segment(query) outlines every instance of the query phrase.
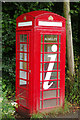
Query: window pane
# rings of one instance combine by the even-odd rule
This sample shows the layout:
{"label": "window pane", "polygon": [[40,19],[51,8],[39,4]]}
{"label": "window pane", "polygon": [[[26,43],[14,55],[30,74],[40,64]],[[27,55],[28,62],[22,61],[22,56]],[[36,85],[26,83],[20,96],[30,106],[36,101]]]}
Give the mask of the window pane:
{"label": "window pane", "polygon": [[58,70],[60,70],[60,63],[58,63]]}
{"label": "window pane", "polygon": [[22,80],[20,80],[20,85],[24,85],[25,86],[26,85],[26,81]]}
{"label": "window pane", "polygon": [[23,42],[23,35],[20,35],[20,42]]}
{"label": "window pane", "polygon": [[42,101],[40,101],[40,110],[42,107]]}
{"label": "window pane", "polygon": [[60,81],[58,81],[58,88],[60,88]]}
{"label": "window pane", "polygon": [[58,61],[60,61],[60,53],[59,56]]}
{"label": "window pane", "polygon": [[57,96],[56,91],[57,90],[50,90],[48,91],[43,91],[43,99],[56,97]]}
{"label": "window pane", "polygon": [[60,90],[58,90],[58,97],[60,97]]}
{"label": "window pane", "polygon": [[59,53],[60,51],[61,49],[59,44],[59,46]]}
{"label": "window pane", "polygon": [[60,79],[60,72],[58,72],[58,79]]}
{"label": "window pane", "polygon": [[42,71],[42,62],[40,65],[40,71]]}
{"label": "window pane", "polygon": [[28,61],[27,60],[27,54],[25,53],[20,53],[20,60]]}
{"label": "window pane", "polygon": [[20,78],[27,79],[27,72],[23,71],[20,71]]}
{"label": "window pane", "polygon": [[46,89],[50,89],[57,88],[57,81],[47,81],[43,83],[43,88]]}
{"label": "window pane", "polygon": [[44,44],[44,52],[57,52],[57,45],[55,44],[56,45],[50,44]]}
{"label": "window pane", "polygon": [[20,69],[28,70],[27,69],[27,63],[25,62],[20,62]]}
{"label": "window pane", "polygon": [[44,54],[44,61],[52,61],[50,62],[54,61],[57,61],[57,54]]}
{"label": "window pane", "polygon": [[25,33],[23,36],[23,42],[27,42],[27,35]]}
{"label": "window pane", "polygon": [[57,70],[57,63],[44,63],[44,71],[48,71]]}
{"label": "window pane", "polygon": [[52,99],[48,100],[44,100],[43,103],[43,108],[51,107],[56,106],[57,100],[55,99]]}
{"label": "window pane", "polygon": [[23,105],[23,106],[27,107],[27,103],[26,99],[20,97],[19,100],[19,104]]}
{"label": "window pane", "polygon": [[49,80],[52,79],[50,80],[57,79],[57,72],[44,72],[44,80]]}
{"label": "window pane", "polygon": [[20,44],[20,51],[24,51],[27,52],[27,45],[25,44]]}
{"label": "window pane", "polygon": [[42,73],[40,73],[40,79],[42,82]]}
{"label": "window pane", "polygon": [[42,53],[41,56],[41,63],[43,59],[43,57],[42,59],[43,55]]}
{"label": "window pane", "polygon": [[27,91],[21,88],[18,89],[19,95],[20,95],[24,97],[26,97]]}
{"label": "window pane", "polygon": [[20,42],[27,42],[27,35],[25,34],[21,35],[20,36]]}
{"label": "window pane", "polygon": [[61,41],[61,35],[59,35],[59,44]]}
{"label": "window pane", "polygon": [[51,75],[51,79],[57,79],[57,72],[52,72]]}

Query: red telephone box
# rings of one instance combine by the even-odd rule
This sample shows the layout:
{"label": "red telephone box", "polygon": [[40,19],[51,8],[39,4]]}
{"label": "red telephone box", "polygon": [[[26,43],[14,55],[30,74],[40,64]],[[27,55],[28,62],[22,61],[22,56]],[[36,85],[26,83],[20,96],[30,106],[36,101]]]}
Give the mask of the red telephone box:
{"label": "red telephone box", "polygon": [[61,16],[51,12],[45,11],[34,11],[32,12],[26,13],[19,16],[16,21],[17,22],[16,33],[16,96],[17,102],[19,106],[17,110],[24,114],[25,111],[25,114],[27,110],[31,113],[39,111],[46,109],[62,106],[64,104],[65,92],[65,51],[66,37],[65,22],[65,18]]}

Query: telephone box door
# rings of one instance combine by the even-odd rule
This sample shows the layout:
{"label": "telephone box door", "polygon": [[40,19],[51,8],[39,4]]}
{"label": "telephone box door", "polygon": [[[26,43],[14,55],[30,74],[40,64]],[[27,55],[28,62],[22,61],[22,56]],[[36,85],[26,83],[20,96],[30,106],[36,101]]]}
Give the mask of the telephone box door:
{"label": "telephone box door", "polygon": [[19,31],[21,32],[17,32],[16,35],[16,95],[17,101],[19,105],[29,109],[29,90],[30,76],[29,72],[30,66],[30,31]]}
{"label": "telephone box door", "polygon": [[51,32],[47,31],[45,32],[41,32],[40,35],[41,40],[40,41],[41,46],[40,50],[41,48],[40,55],[41,53],[40,66],[40,109],[52,108],[53,107],[62,105],[64,100],[65,79],[65,35],[64,33],[66,32],[60,32],[56,31],[55,33],[55,31]]}

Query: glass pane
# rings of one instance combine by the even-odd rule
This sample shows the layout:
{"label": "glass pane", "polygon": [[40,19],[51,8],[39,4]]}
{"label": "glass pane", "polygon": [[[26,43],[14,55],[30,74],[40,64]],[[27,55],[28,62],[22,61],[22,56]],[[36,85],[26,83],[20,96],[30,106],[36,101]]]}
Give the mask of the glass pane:
{"label": "glass pane", "polygon": [[26,86],[26,81],[22,80],[20,80],[20,84],[22,87],[22,84],[25,88]]}
{"label": "glass pane", "polygon": [[23,106],[27,107],[27,103],[26,99],[20,97],[19,100],[19,104],[23,105]]}
{"label": "glass pane", "polygon": [[48,71],[57,70],[57,63],[44,63],[44,71]]}
{"label": "glass pane", "polygon": [[44,80],[49,80],[52,79],[50,80],[57,79],[57,72],[44,72]]}
{"label": "glass pane", "polygon": [[59,56],[58,61],[60,61],[60,53]]}
{"label": "glass pane", "polygon": [[23,35],[20,35],[20,42],[23,42]]}
{"label": "glass pane", "polygon": [[27,63],[25,62],[20,62],[20,69],[28,70],[27,69]]}
{"label": "glass pane", "polygon": [[40,73],[40,79],[42,82],[42,73]]}
{"label": "glass pane", "polygon": [[25,33],[23,36],[23,42],[27,42],[27,35]]}
{"label": "glass pane", "polygon": [[42,62],[40,65],[40,71],[42,71]]}
{"label": "glass pane", "polygon": [[42,82],[40,82],[40,90],[42,90]]}
{"label": "glass pane", "polygon": [[47,81],[43,83],[43,88],[46,89],[50,89],[57,88],[57,81]]}
{"label": "glass pane", "polygon": [[58,97],[60,97],[60,90],[58,90]]}
{"label": "glass pane", "polygon": [[24,96],[22,97],[26,97],[27,91],[21,88],[17,89],[19,90],[19,95]]}
{"label": "glass pane", "polygon": [[48,71],[48,69],[49,63],[44,63],[44,71]]}
{"label": "glass pane", "polygon": [[56,91],[57,90],[50,90],[48,91],[43,91],[43,99],[56,97],[57,96]]}
{"label": "glass pane", "polygon": [[59,44],[59,46],[59,53],[60,51],[61,49]]}
{"label": "glass pane", "polygon": [[57,35],[44,35],[44,42],[47,43],[57,43]]}
{"label": "glass pane", "polygon": [[27,42],[27,35],[25,34],[21,35],[20,36],[20,42]]}
{"label": "glass pane", "polygon": [[42,99],[42,91],[40,91],[40,99]]}
{"label": "glass pane", "polygon": [[60,79],[60,72],[58,72],[58,79]]}
{"label": "glass pane", "polygon": [[20,71],[20,78],[27,79],[27,72],[23,71]]}
{"label": "glass pane", "polygon": [[40,101],[40,110],[42,107],[42,101]]}
{"label": "glass pane", "polygon": [[57,45],[55,44],[56,45],[50,44],[44,44],[44,52],[57,52]]}
{"label": "glass pane", "polygon": [[54,61],[57,61],[57,54],[44,54],[44,61],[52,61],[50,62]]}
{"label": "glass pane", "polygon": [[27,60],[27,54],[25,53],[20,53],[20,60],[28,61]]}
{"label": "glass pane", "polygon": [[57,72],[52,72],[51,75],[51,79],[57,79]]}
{"label": "glass pane", "polygon": [[48,100],[44,100],[43,103],[43,108],[51,107],[56,106],[57,100],[55,99],[52,99]]}
{"label": "glass pane", "polygon": [[58,88],[60,88],[60,81],[58,81]]}
{"label": "glass pane", "polygon": [[59,44],[61,41],[61,35],[59,35]]}
{"label": "glass pane", "polygon": [[24,51],[27,52],[27,45],[25,44],[20,44],[20,51]]}
{"label": "glass pane", "polygon": [[58,70],[60,70],[60,63],[58,63]]}
{"label": "glass pane", "polygon": [[43,59],[43,57],[42,59],[43,55],[42,53],[41,56],[41,63]]}

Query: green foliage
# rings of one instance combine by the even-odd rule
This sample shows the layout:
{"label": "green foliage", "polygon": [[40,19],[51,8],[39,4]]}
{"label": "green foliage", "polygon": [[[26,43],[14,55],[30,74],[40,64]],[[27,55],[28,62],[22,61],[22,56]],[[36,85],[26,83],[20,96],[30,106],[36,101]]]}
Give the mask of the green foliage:
{"label": "green foliage", "polygon": [[72,1],[71,5],[71,9],[70,14],[71,14],[71,18],[72,22],[71,20],[72,26],[72,31],[73,39],[74,51],[74,55],[78,57],[80,53],[79,45],[80,43],[80,29],[79,31],[80,26],[79,21],[80,23],[80,16],[79,18],[80,14],[80,5],[79,7],[80,2],[73,3]]}
{"label": "green foliage", "polygon": [[73,103],[77,105],[80,105],[80,98],[79,100],[80,95],[79,88],[80,88],[80,84],[79,80],[80,76],[80,57],[76,58],[75,59],[75,75],[70,77],[69,75],[69,71],[67,69],[66,80],[66,93],[65,91],[67,100],[73,104]]}
{"label": "green foliage", "polygon": [[13,115],[14,115],[15,111],[15,108],[11,105],[11,101],[8,101],[7,97],[6,99],[6,92],[3,93],[2,107],[2,111],[1,109],[2,113],[2,120],[5,120],[3,119],[8,120],[16,120]]}

